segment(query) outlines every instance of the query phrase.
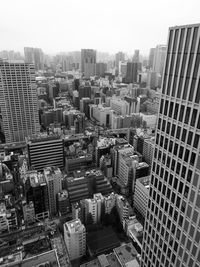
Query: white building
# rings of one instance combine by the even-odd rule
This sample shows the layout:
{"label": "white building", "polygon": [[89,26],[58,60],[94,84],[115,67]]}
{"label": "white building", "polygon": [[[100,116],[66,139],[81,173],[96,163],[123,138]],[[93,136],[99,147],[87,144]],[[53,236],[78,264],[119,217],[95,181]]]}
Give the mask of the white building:
{"label": "white building", "polygon": [[105,125],[103,126],[110,125],[111,125],[111,123],[113,112],[110,107],[104,107],[101,105],[90,105],[90,116],[95,119],[95,120],[99,122],[100,125]]}
{"label": "white building", "polygon": [[110,214],[113,208],[115,207],[116,203],[116,194],[112,193],[109,195],[104,197],[105,212],[106,214]]}
{"label": "white building", "polygon": [[135,185],[135,189],[133,197],[133,204],[135,208],[139,211],[141,215],[145,218],[146,214],[147,204],[148,203],[149,191],[150,177],[148,176],[140,178],[139,177],[136,181]]}
{"label": "white building", "polygon": [[88,214],[91,214],[93,219],[93,223],[97,223],[100,222],[102,212],[102,208],[104,204],[104,198],[101,193],[96,193],[98,194],[94,194],[93,199],[85,199],[85,217],[87,221],[87,218]]}
{"label": "white building", "polygon": [[65,242],[69,255],[70,260],[78,259],[84,255],[85,255],[86,249],[86,233],[85,226],[81,223],[80,219],[76,219],[65,223],[64,226],[64,238]]}
{"label": "white building", "polygon": [[155,128],[156,126],[157,119],[157,115],[149,113],[140,113],[140,115],[142,118],[142,120],[146,122],[146,126],[151,128]]}
{"label": "white building", "polygon": [[115,111],[116,114],[121,115],[125,115],[129,114],[129,104],[124,100],[117,98],[113,97],[115,98],[111,98],[110,101],[110,105],[111,109]]}

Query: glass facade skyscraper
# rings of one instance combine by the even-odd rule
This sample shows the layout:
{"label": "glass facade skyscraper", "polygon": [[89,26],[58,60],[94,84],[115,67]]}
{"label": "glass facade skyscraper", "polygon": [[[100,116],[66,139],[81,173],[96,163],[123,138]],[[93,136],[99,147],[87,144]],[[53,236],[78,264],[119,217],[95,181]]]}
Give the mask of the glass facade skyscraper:
{"label": "glass facade skyscraper", "polygon": [[149,197],[144,230],[144,235],[141,267],[157,267],[161,266],[174,267],[200,267],[200,144],[199,140],[200,136],[200,24],[197,25],[191,25],[174,27],[169,29],[167,52],[163,75],[162,90],[159,110],[153,163],[151,176]]}

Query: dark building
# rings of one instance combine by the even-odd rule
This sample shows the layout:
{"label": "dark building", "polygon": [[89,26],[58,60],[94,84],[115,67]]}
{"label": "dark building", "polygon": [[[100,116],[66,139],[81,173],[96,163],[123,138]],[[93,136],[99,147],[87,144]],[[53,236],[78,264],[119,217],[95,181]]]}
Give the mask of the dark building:
{"label": "dark building", "polygon": [[103,77],[104,76],[106,71],[107,71],[107,64],[106,63],[102,63],[98,62],[100,63],[96,63],[96,76]]}
{"label": "dark building", "polygon": [[47,218],[49,215],[48,195],[47,190],[47,185],[44,177],[42,174],[40,175],[35,171],[30,171],[26,174],[27,178],[24,187],[25,185],[25,193],[27,202],[28,204],[31,200],[33,202],[36,216],[37,219]]}
{"label": "dark building", "polygon": [[79,99],[81,99],[87,97],[91,98],[91,86],[80,86],[78,92],[79,90]]}
{"label": "dark building", "polygon": [[163,75],[162,90],[159,108],[157,128],[152,170],[150,182],[148,207],[147,208],[142,251],[141,267],[173,266],[192,267],[200,267],[200,193],[199,189],[200,183],[200,72],[200,24],[195,25],[176,26],[169,29],[167,52]]}
{"label": "dark building", "polygon": [[81,52],[81,70],[83,74],[86,78],[90,78],[90,76],[95,76],[96,59],[96,51],[92,49],[82,49]]}
{"label": "dark building", "polygon": [[127,66],[126,79],[126,83],[136,83],[137,81],[138,67],[138,63],[132,62],[127,62]]}
{"label": "dark building", "polygon": [[41,171],[46,167],[49,166],[53,166],[58,167],[63,170],[64,164],[64,151],[63,140],[55,136],[51,137],[49,136],[48,138],[48,136],[44,138],[38,138],[27,140],[27,148],[28,152],[29,166],[30,166],[36,170]]}

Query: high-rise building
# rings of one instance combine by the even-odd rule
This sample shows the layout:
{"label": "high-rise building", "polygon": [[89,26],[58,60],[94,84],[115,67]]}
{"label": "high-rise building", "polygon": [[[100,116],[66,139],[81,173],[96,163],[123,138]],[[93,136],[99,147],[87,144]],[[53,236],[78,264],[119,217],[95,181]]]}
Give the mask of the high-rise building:
{"label": "high-rise building", "polygon": [[139,63],[139,50],[135,50],[133,57],[133,62],[138,63]]}
{"label": "high-rise building", "polygon": [[90,49],[82,49],[81,52],[81,70],[84,75],[86,78],[90,78],[90,76],[94,76],[95,75],[96,61],[96,50]]}
{"label": "high-rise building", "polygon": [[74,220],[67,222],[64,225],[64,238],[65,242],[69,255],[70,260],[78,259],[84,255],[85,255],[86,249],[86,233],[85,226],[81,223],[80,219],[74,219]]}
{"label": "high-rise building", "polygon": [[35,65],[35,69],[38,70],[42,70],[44,67],[44,55],[42,49],[38,48],[26,47],[24,47],[24,51],[25,61],[27,63],[33,63]]}
{"label": "high-rise building", "polygon": [[48,167],[44,169],[44,175],[46,180],[48,192],[49,206],[49,210],[51,215],[55,215],[58,211],[57,202],[57,196],[60,191],[61,193],[62,187],[61,183],[62,175],[62,174],[59,168],[55,167]]}
{"label": "high-rise building", "polygon": [[105,63],[99,62],[97,63],[96,64],[96,75],[101,77],[105,75],[105,73],[107,70],[107,64]]}
{"label": "high-rise building", "polygon": [[138,63],[134,62],[127,62],[126,80],[126,83],[135,83],[137,82],[138,68]]}
{"label": "high-rise building", "polygon": [[37,97],[37,93],[35,81],[35,73],[34,66],[30,64],[22,63],[14,61],[0,61],[0,102],[2,117],[2,121],[3,129],[5,136],[6,143],[14,142],[18,142],[25,141],[25,137],[34,135],[38,133],[40,129],[39,121],[38,106]]}
{"label": "high-rise building", "polygon": [[117,76],[119,73],[119,62],[121,61],[125,61],[125,54],[122,52],[118,52],[115,56],[115,62],[116,72]]}
{"label": "high-rise building", "polygon": [[153,71],[154,71],[161,74],[161,75],[163,74],[163,70],[166,56],[166,49],[167,49],[166,45],[157,45],[155,49],[154,59],[153,64]]}
{"label": "high-rise building", "polygon": [[178,26],[169,29],[169,33],[167,50],[167,54],[162,85],[162,91],[158,116],[158,121],[156,133],[156,139],[152,171],[150,182],[149,198],[145,225],[141,266],[145,267],[150,266],[165,266],[172,267],[176,266],[189,267],[196,267],[200,266],[200,193],[199,189],[200,183],[200,145],[199,141],[200,135],[200,49],[200,24],[196,25]]}
{"label": "high-rise building", "polygon": [[148,62],[148,65],[152,70],[153,66],[155,52],[155,48],[151,48],[150,50]]}

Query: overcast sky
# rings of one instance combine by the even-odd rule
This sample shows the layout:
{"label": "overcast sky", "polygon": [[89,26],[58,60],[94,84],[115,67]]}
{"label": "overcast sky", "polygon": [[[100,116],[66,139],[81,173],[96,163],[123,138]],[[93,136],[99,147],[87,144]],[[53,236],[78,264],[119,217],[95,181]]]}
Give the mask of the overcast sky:
{"label": "overcast sky", "polygon": [[23,52],[23,46],[40,47],[46,53],[54,53],[62,51],[74,51],[83,48],[91,48],[105,52],[114,53],[123,51],[133,55],[134,49],[140,49],[143,53],[148,54],[150,48],[154,47],[158,44],[164,44],[167,42],[168,28],[171,26],[196,23],[200,23],[200,0],[54,0],[2,0],[0,7],[1,12],[0,17],[0,50],[14,50]]}

